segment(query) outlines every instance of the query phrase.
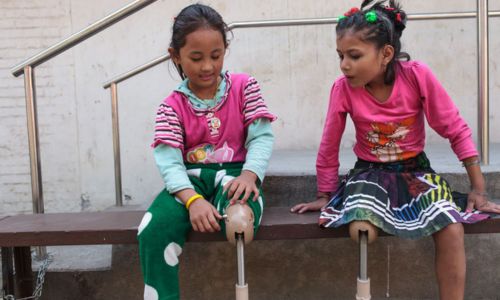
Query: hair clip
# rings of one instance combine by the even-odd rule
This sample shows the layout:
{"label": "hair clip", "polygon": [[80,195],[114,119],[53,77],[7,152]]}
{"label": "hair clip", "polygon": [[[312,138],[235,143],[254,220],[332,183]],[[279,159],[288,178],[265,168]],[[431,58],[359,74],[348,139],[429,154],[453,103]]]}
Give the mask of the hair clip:
{"label": "hair clip", "polygon": [[350,10],[345,13],[344,14],[345,17],[349,17],[360,11],[359,8],[355,7],[352,7]]}
{"label": "hair clip", "polygon": [[399,13],[397,13],[396,16],[396,21],[398,22],[402,22],[401,14]]}
{"label": "hair clip", "polygon": [[394,7],[386,6],[385,5],[385,9],[389,11],[393,11],[396,9]]}
{"label": "hair clip", "polygon": [[344,16],[346,15],[342,15],[337,18],[337,22],[340,22],[348,17]]}
{"label": "hair clip", "polygon": [[375,23],[377,20],[377,15],[375,11],[373,10],[368,11],[365,15],[365,20],[369,23]]}

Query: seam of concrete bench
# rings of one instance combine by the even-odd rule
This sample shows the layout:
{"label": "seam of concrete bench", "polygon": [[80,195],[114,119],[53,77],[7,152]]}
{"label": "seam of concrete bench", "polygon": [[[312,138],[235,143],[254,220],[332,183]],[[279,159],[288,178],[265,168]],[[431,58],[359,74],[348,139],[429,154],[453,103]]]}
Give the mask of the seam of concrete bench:
{"label": "seam of concrete bench", "polygon": [[[100,212],[62,213],[31,215],[17,215],[0,219],[0,247],[10,247],[65,245],[121,244],[132,244],[137,243],[137,228],[145,211],[107,211]],[[256,236],[255,240],[280,240],[329,238],[348,237],[348,227],[344,226],[333,229],[321,229],[317,224],[318,213],[292,214],[287,207],[268,207],[265,211],[261,226]],[[490,233],[500,233],[500,216],[474,224],[464,224],[465,232],[469,234]],[[225,241],[225,237],[220,233],[203,233],[191,232],[188,238],[190,242]],[[387,235],[381,231],[380,235]]]}

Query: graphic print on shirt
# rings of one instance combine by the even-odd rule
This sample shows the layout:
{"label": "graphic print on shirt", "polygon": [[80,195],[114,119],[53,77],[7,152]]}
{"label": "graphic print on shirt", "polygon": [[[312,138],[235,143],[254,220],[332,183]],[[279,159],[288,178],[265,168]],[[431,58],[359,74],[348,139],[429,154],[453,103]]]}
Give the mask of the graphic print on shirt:
{"label": "graphic print on shirt", "polygon": [[403,160],[416,156],[417,153],[410,151],[403,151],[398,143],[400,141],[404,139],[410,131],[412,126],[415,121],[415,117],[411,117],[399,122],[379,123],[377,122],[371,123],[372,130],[368,132],[366,137],[369,142],[371,149],[371,153],[377,156],[378,159],[382,162],[389,162]]}
{"label": "graphic print on shirt", "polygon": [[190,163],[201,163],[205,164],[214,163],[222,163],[231,162],[234,154],[234,150],[228,146],[226,141],[223,146],[219,149],[215,149],[214,145],[210,144],[203,144],[196,146],[187,152],[186,156],[186,160]]}
{"label": "graphic print on shirt", "polygon": [[218,137],[219,135],[219,129],[221,126],[221,122],[219,118],[212,112],[209,112],[206,116],[208,126],[212,137]]}

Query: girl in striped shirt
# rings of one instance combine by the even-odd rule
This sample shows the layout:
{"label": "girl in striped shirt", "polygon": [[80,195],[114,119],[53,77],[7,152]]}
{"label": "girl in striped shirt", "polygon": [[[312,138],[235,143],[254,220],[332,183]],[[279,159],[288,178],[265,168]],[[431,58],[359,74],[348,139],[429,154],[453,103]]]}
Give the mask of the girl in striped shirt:
{"label": "girl in striped shirt", "polygon": [[260,189],[272,150],[274,138],[270,123],[276,118],[267,108],[261,95],[259,85],[253,77],[245,74],[238,74],[222,71],[224,58],[228,43],[226,36],[228,29],[220,15],[210,7],[196,3],[183,9],[175,19],[169,53],[183,81],[160,105],[157,111],[155,133],[153,145],[156,162],[165,183],[165,188],[150,206],[139,227],[138,235],[141,263],[145,285],[144,299],[179,299],[178,274],[178,259],[189,230],[204,232],[221,231],[221,219],[227,207],[239,201],[248,203],[255,215],[254,231],[260,223],[263,207],[263,200]]}

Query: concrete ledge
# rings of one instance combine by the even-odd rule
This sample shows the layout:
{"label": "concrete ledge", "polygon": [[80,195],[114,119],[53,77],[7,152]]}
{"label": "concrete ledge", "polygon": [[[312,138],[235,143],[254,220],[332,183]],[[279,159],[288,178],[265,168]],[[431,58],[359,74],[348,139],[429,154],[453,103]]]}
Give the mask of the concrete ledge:
{"label": "concrete ledge", "polygon": [[[316,181],[315,170],[316,150],[293,151],[289,150],[277,150],[273,153],[263,187],[266,208],[277,206],[291,206],[297,203],[312,200],[316,192]],[[470,189],[468,176],[448,144],[434,144],[426,147],[426,153],[434,170],[445,178],[454,190],[467,193]],[[492,198],[500,199],[500,144],[491,144],[490,155],[490,165],[481,167],[485,177],[487,190]],[[351,148],[342,148],[340,152],[340,174],[344,174],[353,167],[356,160],[356,158]]]}
{"label": "concrete ledge", "polygon": [[[272,155],[267,173],[267,176],[307,176],[316,174],[315,166],[317,150],[275,150]],[[449,144],[444,141],[444,143],[427,145],[424,150],[431,163],[434,170],[439,173],[465,173],[465,169],[461,166],[461,162],[456,157]],[[490,146],[490,165],[481,167],[484,173],[500,172],[500,143],[492,143]],[[356,160],[357,159],[351,148],[341,148],[339,156],[340,166],[339,172],[344,175],[349,169],[353,167]]]}
{"label": "concrete ledge", "polygon": [[[137,229],[145,211],[109,211],[104,212],[60,213],[54,214],[20,215],[5,218],[0,221],[0,247],[41,246],[66,245],[117,244],[136,244]],[[279,240],[348,237],[347,226],[334,229],[324,229],[317,226],[318,213],[291,214],[288,207],[270,207],[265,210],[260,228],[256,236],[255,240]],[[500,216],[474,224],[464,224],[465,233],[500,233]],[[187,241],[197,242],[206,241],[221,241],[225,239],[221,234],[191,232]]]}

